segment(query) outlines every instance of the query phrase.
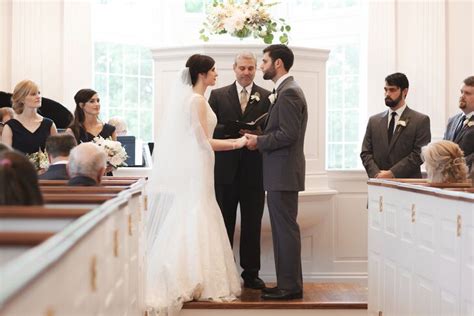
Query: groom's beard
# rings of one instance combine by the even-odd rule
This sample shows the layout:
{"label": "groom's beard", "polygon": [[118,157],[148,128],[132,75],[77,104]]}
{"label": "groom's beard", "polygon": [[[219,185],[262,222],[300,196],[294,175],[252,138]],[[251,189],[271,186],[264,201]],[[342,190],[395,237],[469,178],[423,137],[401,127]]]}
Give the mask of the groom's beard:
{"label": "groom's beard", "polygon": [[263,79],[268,80],[269,80],[273,79],[276,75],[276,70],[273,64],[272,65],[263,75]]}
{"label": "groom's beard", "polygon": [[400,94],[400,95],[397,99],[393,100],[389,97],[386,97],[385,99],[385,103],[388,107],[392,108],[398,105],[399,103],[402,99],[402,94]]}

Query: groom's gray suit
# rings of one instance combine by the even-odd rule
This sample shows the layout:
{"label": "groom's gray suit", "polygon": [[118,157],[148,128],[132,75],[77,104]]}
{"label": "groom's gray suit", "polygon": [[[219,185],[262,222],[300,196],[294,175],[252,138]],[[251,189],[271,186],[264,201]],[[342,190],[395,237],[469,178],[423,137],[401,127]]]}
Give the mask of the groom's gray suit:
{"label": "groom's gray suit", "polygon": [[298,201],[298,191],[304,191],[305,171],[305,159],[303,148],[308,115],[306,101],[302,90],[292,77],[288,77],[278,86],[276,101],[270,107],[264,134],[257,138],[257,148],[262,152],[263,162],[263,174],[264,188],[267,192],[267,199],[271,222],[277,281],[277,287],[284,290],[288,290],[294,293],[302,290],[301,244],[299,227],[297,223]]}

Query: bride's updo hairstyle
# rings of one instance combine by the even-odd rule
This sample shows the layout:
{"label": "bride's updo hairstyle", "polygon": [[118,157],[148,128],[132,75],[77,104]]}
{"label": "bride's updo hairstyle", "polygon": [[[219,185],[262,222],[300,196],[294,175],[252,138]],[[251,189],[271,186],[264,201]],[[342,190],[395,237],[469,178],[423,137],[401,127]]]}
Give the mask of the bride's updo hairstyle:
{"label": "bride's updo hairstyle", "polygon": [[196,84],[198,77],[199,74],[205,74],[214,67],[215,63],[215,61],[212,57],[205,55],[198,54],[194,54],[187,59],[186,65],[189,69],[191,80],[191,82],[193,86]]}
{"label": "bride's updo hairstyle", "polygon": [[445,140],[440,140],[442,141],[433,142],[422,148],[422,156],[425,162],[429,182],[438,183],[447,183],[466,182],[468,169],[465,161],[463,152],[457,144],[453,142]]}

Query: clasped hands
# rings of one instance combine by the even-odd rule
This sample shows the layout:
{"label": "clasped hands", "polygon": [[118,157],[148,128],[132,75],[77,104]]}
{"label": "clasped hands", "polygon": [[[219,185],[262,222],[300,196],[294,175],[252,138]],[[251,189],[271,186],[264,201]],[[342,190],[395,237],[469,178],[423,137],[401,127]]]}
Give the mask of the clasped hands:
{"label": "clasped hands", "polygon": [[245,135],[235,140],[235,147],[232,149],[239,149],[245,147],[250,150],[256,150],[257,148],[257,138],[258,136],[253,134],[245,133]]}

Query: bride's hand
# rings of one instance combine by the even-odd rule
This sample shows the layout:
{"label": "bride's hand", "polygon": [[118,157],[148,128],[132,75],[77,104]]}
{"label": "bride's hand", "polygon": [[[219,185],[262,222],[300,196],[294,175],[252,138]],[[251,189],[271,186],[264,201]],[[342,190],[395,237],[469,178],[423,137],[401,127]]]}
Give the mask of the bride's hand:
{"label": "bride's hand", "polygon": [[239,149],[245,147],[247,143],[247,139],[244,135],[243,137],[236,139],[235,144],[234,142],[235,148],[235,149]]}

